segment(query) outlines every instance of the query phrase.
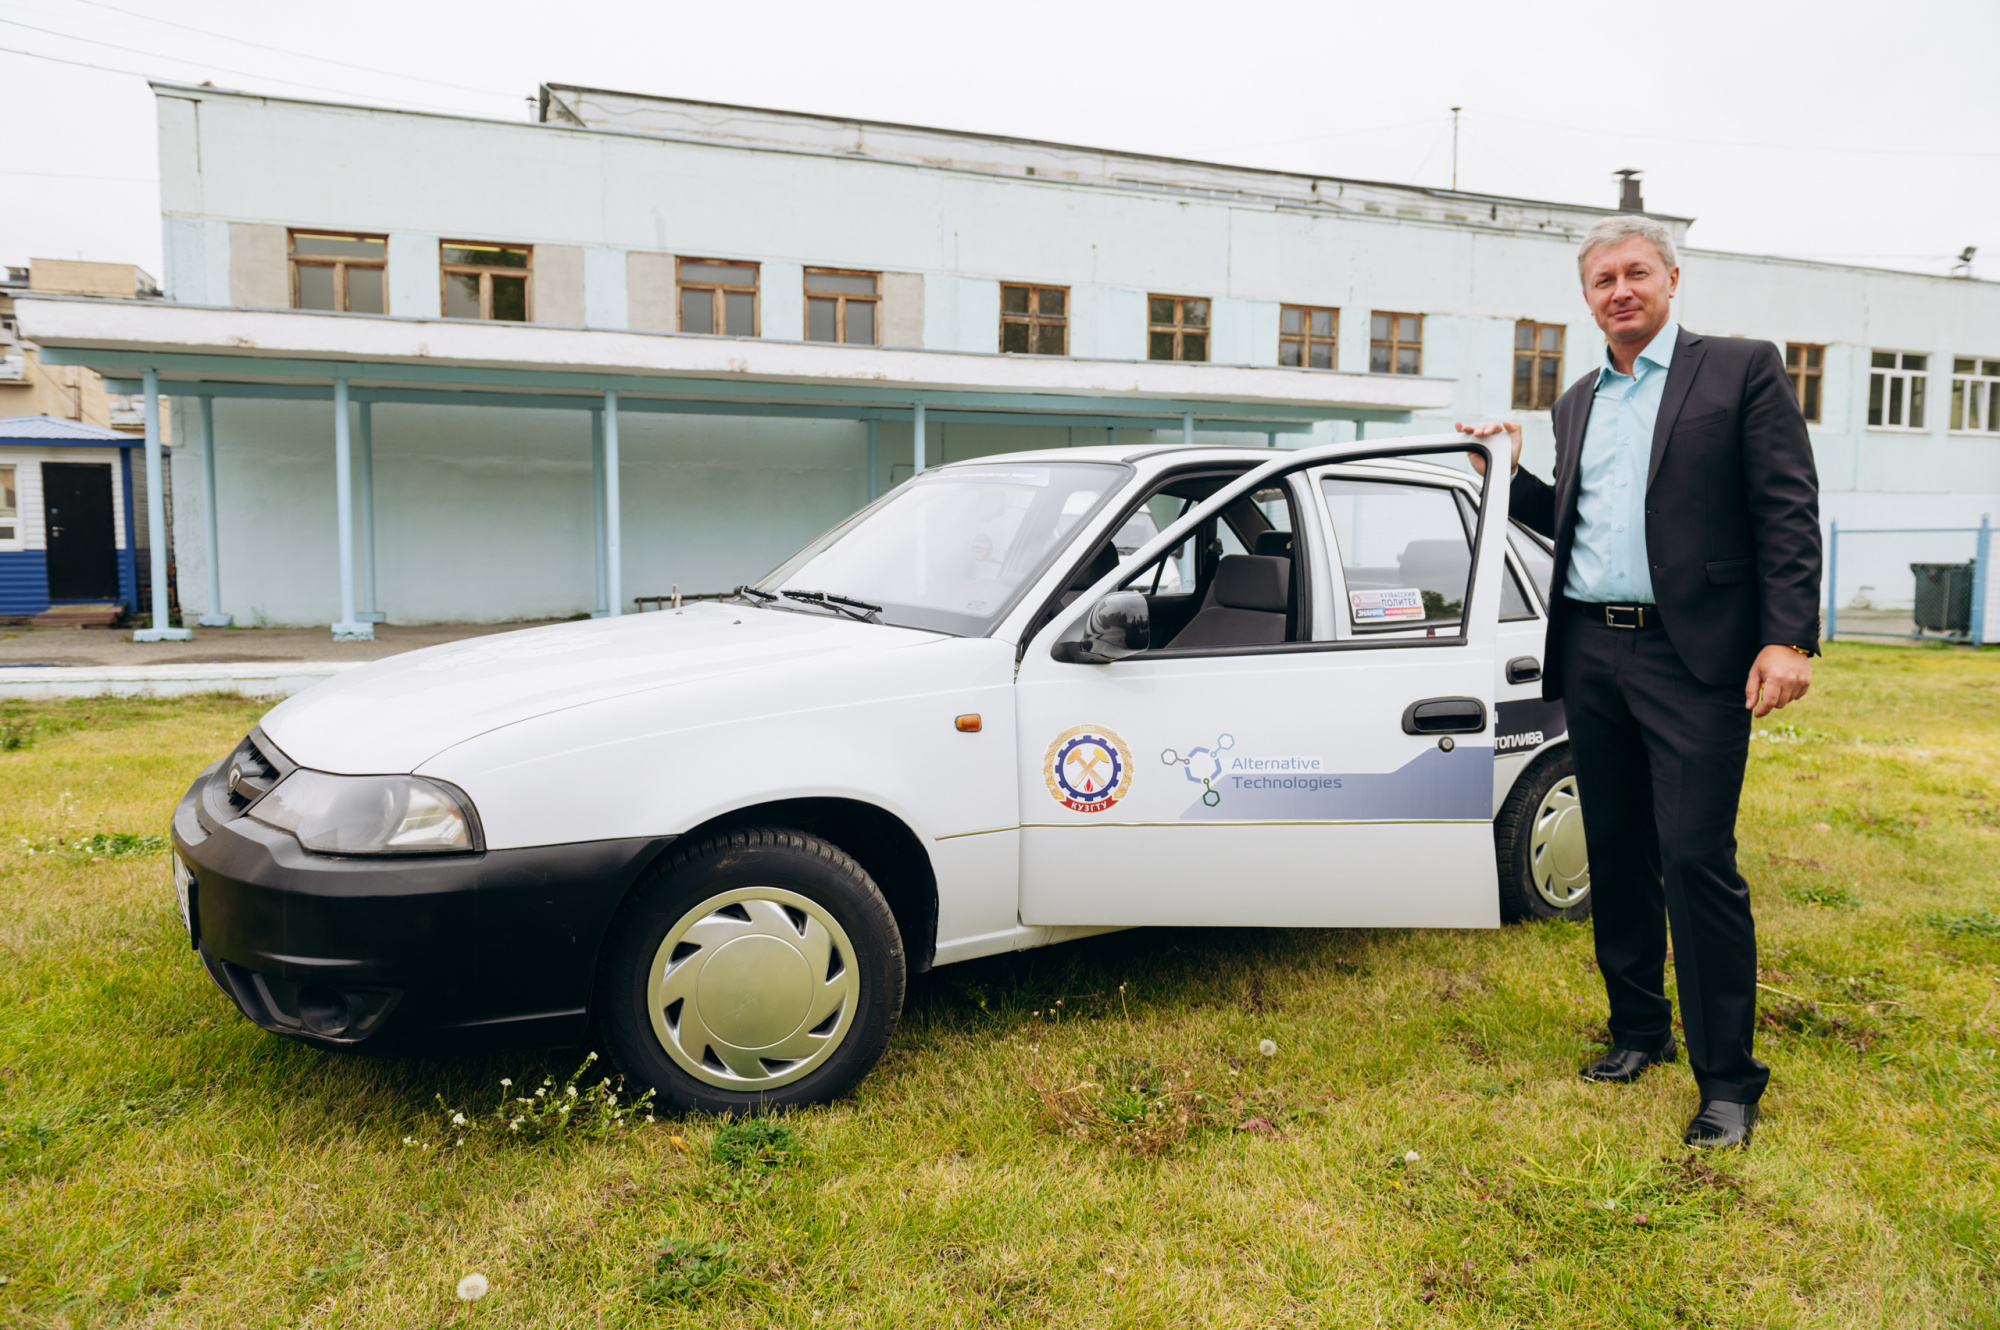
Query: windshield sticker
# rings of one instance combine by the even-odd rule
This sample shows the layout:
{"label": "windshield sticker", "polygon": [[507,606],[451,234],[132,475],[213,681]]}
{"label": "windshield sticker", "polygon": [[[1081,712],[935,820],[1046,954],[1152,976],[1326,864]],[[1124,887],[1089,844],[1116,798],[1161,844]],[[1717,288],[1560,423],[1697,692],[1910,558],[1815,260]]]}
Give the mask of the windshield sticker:
{"label": "windshield sticker", "polygon": [[1099,813],[1112,807],[1129,794],[1132,781],[1132,762],[1129,749],[1117,734],[1100,726],[1078,725],[1061,733],[1049,744],[1044,763],[1045,782],[1052,797],[1063,806],[1079,813]]}
{"label": "windshield sticker", "polygon": [[1192,748],[1183,754],[1169,747],[1161,752],[1161,761],[1168,766],[1181,765],[1185,779],[1202,787],[1201,804],[1209,809],[1220,806],[1228,789],[1240,792],[1274,790],[1339,788],[1342,778],[1325,776],[1326,763],[1321,757],[1293,755],[1275,756],[1235,755],[1235,737],[1227,733],[1218,735],[1212,745]]}
{"label": "windshield sticker", "polygon": [[1393,588],[1374,590],[1357,590],[1348,592],[1354,622],[1361,623],[1407,620],[1423,621],[1426,616],[1421,590],[1416,588]]}
{"label": "windshield sticker", "polygon": [[1050,484],[1051,472],[1048,467],[1023,467],[977,466],[936,472],[936,479],[957,482],[1022,485],[1045,488]]}

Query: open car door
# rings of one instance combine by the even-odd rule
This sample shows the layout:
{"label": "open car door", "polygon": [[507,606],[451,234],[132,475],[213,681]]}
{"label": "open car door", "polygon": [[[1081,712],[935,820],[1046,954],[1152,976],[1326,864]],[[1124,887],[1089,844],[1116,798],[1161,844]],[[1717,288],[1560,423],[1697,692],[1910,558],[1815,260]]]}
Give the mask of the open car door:
{"label": "open car door", "polygon": [[[1506,525],[1506,485],[1485,483],[1483,499],[1440,470],[1395,463],[1486,448],[1458,434],[1340,444],[1279,455],[1190,508],[1052,620],[1026,647],[1017,678],[1023,923],[1041,925],[1498,926],[1492,816],[1495,655]],[[1210,541],[1233,504],[1284,505],[1292,539],[1207,560],[1192,591],[1203,608],[1163,642],[1118,626],[1145,619],[1160,563],[1191,541]]]}

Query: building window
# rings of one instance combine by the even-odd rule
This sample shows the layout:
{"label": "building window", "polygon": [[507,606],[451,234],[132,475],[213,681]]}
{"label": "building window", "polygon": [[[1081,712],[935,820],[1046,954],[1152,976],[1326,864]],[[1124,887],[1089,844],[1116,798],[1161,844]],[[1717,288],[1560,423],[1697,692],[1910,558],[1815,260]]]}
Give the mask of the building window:
{"label": "building window", "polygon": [[1823,345],[1787,343],[1786,362],[1787,370],[1804,418],[1808,423],[1821,424],[1821,385],[1825,349]]}
{"label": "building window", "polygon": [[1954,358],[1949,427],[1954,431],[2000,434],[2000,360],[1992,359]]}
{"label": "building window", "polygon": [[1371,318],[1370,372],[1420,375],[1422,371],[1422,315],[1376,311]]}
{"label": "building window", "polygon": [[1153,360],[1207,361],[1209,357],[1210,301],[1204,298],[1149,295],[1148,359]]}
{"label": "building window", "polygon": [[1872,353],[1867,424],[1874,428],[1920,431],[1924,428],[1928,356],[1921,354],[1877,351]]}
{"label": "building window", "polygon": [[294,230],[288,234],[293,308],[379,314],[387,313],[386,278],[386,236]]}
{"label": "building window", "polygon": [[441,246],[444,317],[525,322],[532,316],[532,248],[473,242],[445,242]]}
{"label": "building window", "polygon": [[1001,284],[1000,350],[1004,353],[1055,355],[1068,355],[1068,288],[1014,284]]}
{"label": "building window", "polygon": [[1512,398],[1512,408],[1523,410],[1550,410],[1561,393],[1564,329],[1562,325],[1516,321]]}
{"label": "building window", "polygon": [[738,337],[759,336],[758,264],[683,258],[677,261],[681,332],[719,334]]}
{"label": "building window", "polygon": [[0,466],[0,542],[14,542],[18,537],[18,500],[16,486],[16,469],[13,465]]}
{"label": "building window", "polygon": [[878,342],[879,274],[831,269],[807,269],[805,273],[806,313],[806,340],[813,341],[873,345]]}
{"label": "building window", "polygon": [[1281,304],[1279,359],[1280,366],[1331,369],[1337,364],[1338,309]]}

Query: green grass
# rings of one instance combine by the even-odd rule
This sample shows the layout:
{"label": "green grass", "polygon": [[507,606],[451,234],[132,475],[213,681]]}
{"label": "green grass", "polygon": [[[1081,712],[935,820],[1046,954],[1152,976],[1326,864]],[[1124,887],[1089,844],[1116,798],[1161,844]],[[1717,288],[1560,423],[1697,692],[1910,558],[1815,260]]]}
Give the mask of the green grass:
{"label": "green grass", "polygon": [[[259,710],[239,699],[12,705],[0,776],[0,1324],[17,1326],[1271,1326],[2000,1326],[2000,661],[1992,654],[1838,645],[1821,666],[1812,698],[1758,729],[1741,833],[1767,985],[1759,1050],[1775,1069],[1758,1138],[1748,1153],[1692,1158],[1674,1145],[1695,1098],[1684,1061],[1628,1088],[1588,1086],[1574,1076],[1602,1030],[1603,1002],[1586,923],[1474,932],[1144,931],[950,968],[914,979],[904,1023],[882,1064],[849,1102],[787,1117],[782,1134],[699,1118],[523,1136],[487,1130],[447,1149],[448,1104],[490,1113],[501,1081],[563,1087],[582,1052],[395,1061],[329,1055],[256,1031],[202,976],[178,928],[164,853],[145,848],[193,771],[224,752]],[[490,1279],[490,1295],[465,1305],[452,1290],[471,1271]]]}

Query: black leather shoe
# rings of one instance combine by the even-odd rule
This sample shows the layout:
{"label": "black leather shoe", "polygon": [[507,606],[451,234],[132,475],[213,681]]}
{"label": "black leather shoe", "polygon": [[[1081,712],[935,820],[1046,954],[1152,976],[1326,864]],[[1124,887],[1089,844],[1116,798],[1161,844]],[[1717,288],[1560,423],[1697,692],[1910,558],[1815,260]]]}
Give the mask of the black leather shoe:
{"label": "black leather shoe", "polygon": [[1648,1067],[1656,1063],[1673,1063],[1677,1057],[1677,1045],[1670,1035],[1665,1044],[1653,1051],[1623,1048],[1614,1048],[1580,1070],[1580,1074],[1584,1079],[1597,1082],[1631,1083]]}
{"label": "black leather shoe", "polygon": [[1758,1105],[1718,1100],[1704,1100],[1684,1135],[1684,1144],[1697,1148],[1725,1148],[1747,1145],[1759,1114]]}

